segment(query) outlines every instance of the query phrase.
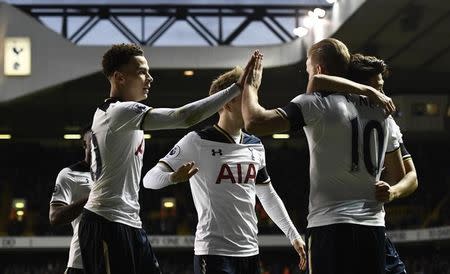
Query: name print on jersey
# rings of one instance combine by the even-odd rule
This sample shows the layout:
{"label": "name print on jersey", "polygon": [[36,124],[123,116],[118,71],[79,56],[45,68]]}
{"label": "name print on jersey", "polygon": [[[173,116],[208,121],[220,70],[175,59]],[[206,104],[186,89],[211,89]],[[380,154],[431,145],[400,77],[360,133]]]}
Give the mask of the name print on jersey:
{"label": "name print on jersey", "polygon": [[[250,179],[251,180],[255,181],[256,177],[256,170],[254,164],[251,163],[247,165],[248,164],[239,164],[241,163],[236,164],[237,177],[237,181],[235,175],[232,171],[230,165],[226,164],[225,162],[222,166],[216,181],[216,184],[220,184],[223,180],[229,180],[234,184],[238,183],[239,184],[245,184],[251,182]],[[242,174],[243,168],[246,168],[246,175],[243,182]]]}

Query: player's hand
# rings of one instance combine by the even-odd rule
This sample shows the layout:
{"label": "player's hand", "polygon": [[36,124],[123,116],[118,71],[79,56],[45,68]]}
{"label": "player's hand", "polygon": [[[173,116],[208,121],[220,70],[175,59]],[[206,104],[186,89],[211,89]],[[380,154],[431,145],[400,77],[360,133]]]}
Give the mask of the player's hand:
{"label": "player's hand", "polygon": [[255,59],[256,57],[255,63],[251,72],[250,72],[246,82],[247,85],[254,90],[258,90],[260,86],[262,78],[263,67],[262,64],[263,58],[263,54],[261,53],[257,50],[256,52],[255,50]]}
{"label": "player's hand", "polygon": [[371,101],[379,106],[385,111],[387,115],[389,115],[395,112],[396,108],[394,103],[392,99],[384,94],[384,93],[374,88],[370,88],[369,96],[368,96]]}
{"label": "player's hand", "polygon": [[247,65],[244,70],[244,72],[241,76],[237,84],[241,87],[241,90],[245,90],[243,89],[250,87],[255,90],[257,91],[259,88],[261,82],[262,76],[262,60],[263,56],[257,49],[253,54]]}
{"label": "player's hand", "polygon": [[199,171],[199,168],[195,166],[195,162],[188,162],[184,164],[176,171],[174,172],[170,175],[170,180],[174,183],[185,182],[187,181],[194,175]]}
{"label": "player's hand", "polygon": [[391,186],[387,183],[383,181],[379,181],[375,183],[375,198],[380,202],[382,202],[387,203],[393,201],[395,197],[394,193],[391,188]]}
{"label": "player's hand", "polygon": [[299,267],[302,271],[306,270],[306,261],[307,263],[305,248],[305,243],[302,238],[297,238],[299,239],[295,239],[292,243],[295,249],[299,255],[300,257]]}
{"label": "player's hand", "polygon": [[235,84],[238,85],[240,87],[241,91],[243,91],[245,83],[246,83],[249,75],[255,65],[256,59],[256,50],[252,55],[247,64],[242,75],[240,77],[237,83]]}

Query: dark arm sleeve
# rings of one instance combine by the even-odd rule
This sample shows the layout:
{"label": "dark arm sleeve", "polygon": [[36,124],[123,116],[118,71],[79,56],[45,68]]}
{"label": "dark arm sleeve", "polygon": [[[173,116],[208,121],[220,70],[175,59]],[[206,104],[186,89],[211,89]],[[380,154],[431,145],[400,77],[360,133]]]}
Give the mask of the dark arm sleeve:
{"label": "dark arm sleeve", "polygon": [[302,128],[302,127],[306,125],[302,112],[300,108],[296,103],[290,102],[285,106],[281,108],[278,108],[277,111],[284,117],[289,120],[291,128],[291,130],[298,130]]}

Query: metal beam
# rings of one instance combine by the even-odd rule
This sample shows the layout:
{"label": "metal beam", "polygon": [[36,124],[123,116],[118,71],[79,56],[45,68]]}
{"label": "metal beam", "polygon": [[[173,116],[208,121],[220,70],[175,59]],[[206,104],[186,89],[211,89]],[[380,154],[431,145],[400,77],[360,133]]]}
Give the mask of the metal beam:
{"label": "metal beam", "polygon": [[[253,22],[262,22],[282,43],[296,38],[274,18],[293,18],[297,23],[300,16],[307,15],[307,11],[318,7],[330,10],[333,5],[222,5],[206,4],[196,5],[192,4],[178,5],[163,4],[159,5],[129,5],[125,4],[115,5],[104,5],[100,4],[88,5],[22,5],[18,4],[14,6],[26,12],[37,19],[42,16],[53,17],[61,17],[63,21],[61,34],[76,43],[89,33],[100,20],[108,20],[131,42],[146,45],[152,45],[177,21],[185,20],[209,45],[229,45]],[[166,17],[166,21],[145,39],[145,18]],[[85,16],[91,17],[68,38],[67,28],[68,22],[71,18]],[[232,30],[228,37],[224,37],[223,32],[224,18],[235,18],[244,17],[244,21]],[[125,20],[119,20],[120,16],[140,18],[140,37],[133,33]],[[201,17],[218,18],[218,34],[214,35],[198,18]]]}

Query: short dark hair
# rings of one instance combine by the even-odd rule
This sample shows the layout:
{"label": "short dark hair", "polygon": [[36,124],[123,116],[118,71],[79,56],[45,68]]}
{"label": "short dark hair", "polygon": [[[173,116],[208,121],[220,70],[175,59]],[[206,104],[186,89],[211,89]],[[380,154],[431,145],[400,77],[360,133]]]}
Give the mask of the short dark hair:
{"label": "short dark hair", "polygon": [[368,84],[371,78],[379,74],[381,74],[384,78],[388,76],[389,72],[387,64],[381,59],[379,59],[373,56],[367,56],[357,53],[352,55],[350,62],[349,71],[349,76],[348,74],[349,79],[362,84]]}
{"label": "short dark hair", "polygon": [[209,95],[211,95],[218,92],[219,91],[224,89],[237,82],[243,73],[244,71],[240,66],[236,66],[235,68],[222,74],[216,79],[212,82],[211,87],[210,85]]}
{"label": "short dark hair", "polygon": [[350,54],[347,47],[344,43],[339,40],[332,38],[326,38],[312,45],[308,52],[308,57],[311,58],[312,64],[316,65],[317,64],[322,66],[327,74],[337,76],[346,76],[350,60]]}
{"label": "short dark hair", "polygon": [[84,149],[86,146],[86,144],[84,140],[85,135],[89,133],[92,133],[92,124],[89,124],[85,126],[81,129],[81,132],[80,130],[82,145]]}
{"label": "short dark hair", "polygon": [[120,69],[120,67],[128,63],[133,56],[143,56],[144,52],[142,48],[135,44],[127,44],[121,43],[123,44],[118,44],[114,45],[103,55],[102,64],[103,71],[104,75],[108,78],[116,71]]}
{"label": "short dark hair", "polygon": [[84,136],[84,135],[90,132],[92,132],[92,124],[87,124],[89,125],[85,125],[81,130],[80,133],[83,138]]}

